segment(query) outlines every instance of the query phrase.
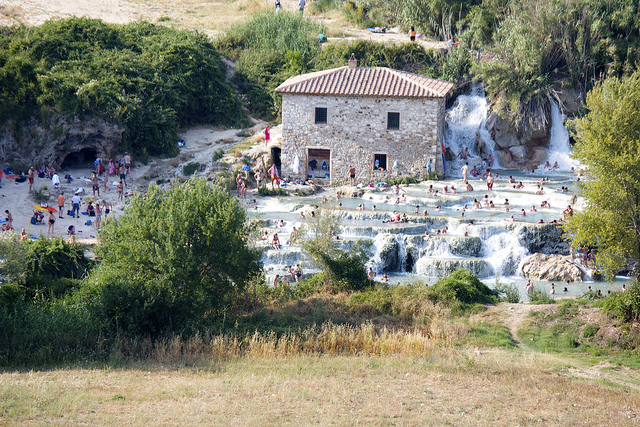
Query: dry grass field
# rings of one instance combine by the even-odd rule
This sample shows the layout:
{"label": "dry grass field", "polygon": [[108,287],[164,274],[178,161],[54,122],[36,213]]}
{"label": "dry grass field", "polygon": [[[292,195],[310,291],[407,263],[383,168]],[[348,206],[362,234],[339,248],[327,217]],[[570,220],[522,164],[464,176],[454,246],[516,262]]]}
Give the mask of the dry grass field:
{"label": "dry grass field", "polygon": [[640,399],[636,389],[619,385],[609,379],[597,379],[600,371],[626,376],[624,370],[601,367],[591,368],[596,379],[585,379],[575,374],[589,368],[548,355],[517,352],[488,352],[443,351],[423,357],[386,356],[353,356],[245,357],[219,362],[198,362],[191,365],[147,363],[119,368],[87,369],[63,369],[23,372],[5,372],[0,378],[0,425],[32,424],[153,425],[413,425],[609,425],[614,426],[637,425]]}

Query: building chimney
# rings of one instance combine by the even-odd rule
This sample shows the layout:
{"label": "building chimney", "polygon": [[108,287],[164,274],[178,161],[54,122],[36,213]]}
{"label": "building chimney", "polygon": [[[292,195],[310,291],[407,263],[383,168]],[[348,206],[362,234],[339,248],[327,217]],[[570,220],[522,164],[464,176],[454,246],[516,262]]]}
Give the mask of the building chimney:
{"label": "building chimney", "polygon": [[352,53],[349,60],[348,61],[348,67],[349,69],[353,69],[357,68],[357,60],[354,53]]}

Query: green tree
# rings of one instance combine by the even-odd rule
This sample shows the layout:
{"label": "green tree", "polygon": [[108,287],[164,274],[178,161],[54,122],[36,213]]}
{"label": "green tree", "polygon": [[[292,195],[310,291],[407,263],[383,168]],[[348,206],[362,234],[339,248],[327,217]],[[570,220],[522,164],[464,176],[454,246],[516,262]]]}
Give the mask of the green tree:
{"label": "green tree", "polygon": [[166,330],[181,328],[206,316],[214,316],[232,310],[247,282],[261,271],[260,252],[248,246],[245,239],[247,227],[245,212],[227,192],[216,186],[212,188],[203,179],[193,179],[165,192],[155,185],[150,186],[146,196],[134,198],[122,217],[104,226],[96,252],[102,261],[90,276],[88,297],[98,316],[106,320],[112,329],[133,334],[156,334]]}
{"label": "green tree", "polygon": [[[581,163],[589,175],[581,184],[582,195],[586,201],[583,209],[575,214],[562,226],[572,240],[574,248],[583,245],[598,246],[596,261],[611,279],[616,270],[627,264],[627,257],[638,258],[640,254],[640,156],[640,71],[636,70],[632,75],[624,79],[612,78],[597,86],[587,95],[586,109],[590,112],[576,123],[576,143],[573,157]],[[636,266],[635,273],[637,277],[639,271]]]}
{"label": "green tree", "polygon": [[6,282],[22,283],[27,272],[25,259],[27,252],[25,247],[22,243],[18,241],[18,237],[17,233],[11,231],[7,231],[0,234],[0,259],[3,259],[0,263],[0,274]]}
{"label": "green tree", "polygon": [[310,222],[308,232],[311,236],[303,242],[303,247],[318,267],[323,270],[322,274],[325,288],[333,291],[361,290],[371,286],[375,283],[368,278],[365,264],[369,258],[370,244],[356,243],[347,251],[339,247],[338,242],[335,238],[340,232],[341,218],[335,214],[319,211],[314,220]]}

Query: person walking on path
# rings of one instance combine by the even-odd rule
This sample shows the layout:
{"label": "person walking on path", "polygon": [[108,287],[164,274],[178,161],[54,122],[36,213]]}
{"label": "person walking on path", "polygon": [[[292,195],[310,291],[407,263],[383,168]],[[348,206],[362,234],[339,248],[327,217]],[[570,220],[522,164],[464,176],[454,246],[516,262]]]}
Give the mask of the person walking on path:
{"label": "person walking on path", "polygon": [[110,187],[108,186],[109,182],[109,176],[106,174],[105,174],[103,182],[104,192],[109,191],[110,191]]}
{"label": "person walking on path", "polygon": [[117,188],[118,200],[123,201],[123,182],[121,179],[119,183],[118,182]]}
{"label": "person walking on path", "polygon": [[279,12],[281,7],[280,0],[275,0],[275,8],[276,12]]}
{"label": "person walking on path", "polygon": [[61,192],[59,196],[58,195],[58,200],[59,218],[63,218],[63,214],[65,201],[64,192]]}
{"label": "person walking on path", "polygon": [[304,11],[305,4],[306,4],[305,0],[299,0],[299,11],[300,15],[303,15]]}
{"label": "person walking on path", "polygon": [[356,170],[354,166],[350,165],[348,171],[350,179],[350,184],[351,186],[355,186],[355,176]]}

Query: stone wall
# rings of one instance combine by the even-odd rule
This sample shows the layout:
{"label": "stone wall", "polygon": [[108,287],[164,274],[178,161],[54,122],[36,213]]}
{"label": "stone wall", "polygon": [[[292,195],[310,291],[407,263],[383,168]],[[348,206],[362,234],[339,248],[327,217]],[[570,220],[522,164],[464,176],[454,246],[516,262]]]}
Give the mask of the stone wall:
{"label": "stone wall", "polygon": [[[331,149],[330,170],[332,184],[348,181],[348,166],[353,165],[356,169],[356,180],[363,183],[378,182],[388,177],[426,175],[428,158],[431,158],[431,172],[442,172],[441,144],[444,124],[445,98],[426,99],[322,96],[291,94],[284,94],[282,104],[282,176],[306,179],[308,166],[308,149]],[[400,112],[400,130],[387,130],[387,112]],[[374,170],[374,154],[385,154],[387,158],[387,171]],[[315,124],[315,107],[327,107],[327,124]],[[294,162],[297,155],[299,162],[299,172],[294,174]],[[398,167],[393,167],[396,162]]]}

